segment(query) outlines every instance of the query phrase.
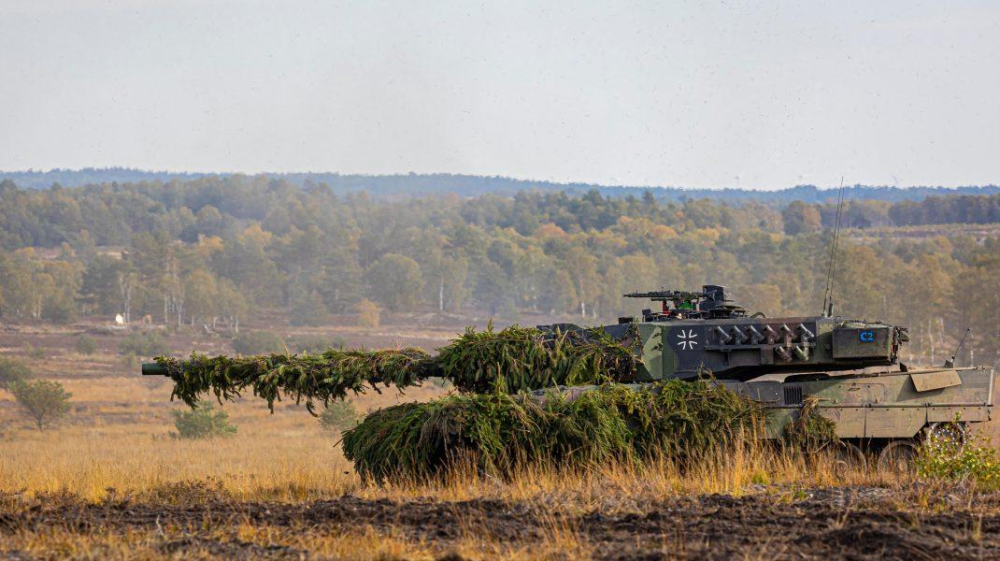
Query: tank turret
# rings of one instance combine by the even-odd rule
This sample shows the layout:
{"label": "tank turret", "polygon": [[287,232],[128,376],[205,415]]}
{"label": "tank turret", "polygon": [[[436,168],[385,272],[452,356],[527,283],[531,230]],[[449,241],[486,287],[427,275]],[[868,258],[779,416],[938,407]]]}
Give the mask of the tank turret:
{"label": "tank turret", "polygon": [[645,298],[660,303],[659,310],[643,309],[641,316],[619,318],[618,325],[603,327],[604,331],[618,339],[638,335],[646,377],[650,380],[675,378],[690,379],[709,372],[719,380],[745,380],[774,372],[839,371],[898,365],[899,348],[908,338],[906,328],[885,323],[836,317],[812,316],[771,318],[762,313],[750,314],[727,296],[725,286],[705,285],[701,291],[681,291],[665,290],[625,294],[629,298]]}

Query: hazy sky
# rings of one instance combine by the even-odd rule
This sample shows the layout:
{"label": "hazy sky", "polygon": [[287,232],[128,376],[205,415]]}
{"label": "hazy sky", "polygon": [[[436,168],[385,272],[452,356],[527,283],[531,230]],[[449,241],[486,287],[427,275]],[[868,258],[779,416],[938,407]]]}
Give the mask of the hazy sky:
{"label": "hazy sky", "polygon": [[953,185],[1000,183],[1000,2],[826,2],[724,2],[435,2],[40,0],[0,0],[0,170],[121,166],[182,171],[336,171],[346,173],[453,172],[597,183],[707,187],[735,186],[777,188],[804,182],[834,186],[843,174],[848,183]]}

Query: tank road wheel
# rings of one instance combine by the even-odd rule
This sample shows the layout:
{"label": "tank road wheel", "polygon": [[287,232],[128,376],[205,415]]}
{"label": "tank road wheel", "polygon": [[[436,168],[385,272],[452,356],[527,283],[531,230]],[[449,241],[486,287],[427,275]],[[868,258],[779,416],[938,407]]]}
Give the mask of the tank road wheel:
{"label": "tank road wheel", "polygon": [[966,428],[962,423],[946,422],[930,424],[925,433],[925,437],[928,441],[932,440],[938,443],[949,447],[954,446],[959,450],[965,444],[967,435]]}
{"label": "tank road wheel", "polygon": [[889,443],[880,453],[878,459],[878,467],[880,471],[889,473],[897,477],[905,477],[913,475],[916,469],[915,461],[917,456],[917,449],[915,443],[905,440],[897,440]]}
{"label": "tank road wheel", "polygon": [[866,474],[868,470],[868,464],[866,456],[862,449],[858,446],[850,442],[838,441],[833,448],[833,470],[835,475],[838,479],[842,479],[852,473],[857,473]]}

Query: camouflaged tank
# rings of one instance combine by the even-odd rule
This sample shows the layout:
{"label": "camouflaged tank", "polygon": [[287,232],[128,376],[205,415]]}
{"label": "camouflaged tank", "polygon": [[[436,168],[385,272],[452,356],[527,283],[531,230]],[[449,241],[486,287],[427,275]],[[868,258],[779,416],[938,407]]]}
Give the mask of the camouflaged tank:
{"label": "camouflaged tank", "polygon": [[[692,379],[708,375],[731,390],[754,399],[770,411],[766,438],[780,438],[792,419],[809,401],[822,416],[834,422],[842,451],[853,462],[864,463],[869,451],[882,467],[900,469],[910,464],[918,442],[932,432],[948,438],[964,438],[969,425],[989,421],[993,410],[994,370],[982,367],[958,368],[950,361],[940,368],[912,368],[899,361],[899,348],[909,340],[906,328],[879,322],[820,316],[770,318],[761,313],[751,314],[727,298],[724,286],[707,285],[699,292],[663,291],[629,294],[625,297],[650,299],[660,304],[660,310],[644,310],[641,316],[620,318],[618,324],[602,327],[612,337],[634,344],[642,359],[637,383],[675,378]],[[567,330],[577,326],[563,324],[541,328]]]}

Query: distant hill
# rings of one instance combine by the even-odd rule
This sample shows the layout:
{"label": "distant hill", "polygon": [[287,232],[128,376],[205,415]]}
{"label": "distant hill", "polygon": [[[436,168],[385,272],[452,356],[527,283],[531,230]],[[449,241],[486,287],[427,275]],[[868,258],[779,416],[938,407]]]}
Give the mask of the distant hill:
{"label": "distant hill", "polygon": [[[809,203],[825,203],[836,197],[836,190],[806,185],[771,191],[740,189],[690,189],[675,187],[611,186],[580,183],[560,183],[503,177],[448,174],[346,175],[334,173],[275,173],[266,176],[284,179],[301,186],[312,184],[327,184],[335,193],[364,192],[375,196],[392,195],[417,195],[453,193],[462,196],[476,196],[489,193],[508,194],[526,190],[543,191],[562,191],[578,195],[596,188],[603,196],[622,197],[629,195],[639,196],[650,190],[659,200],[712,199],[734,202],[753,201],[778,204],[797,200]],[[195,179],[208,176],[226,176],[234,174],[157,172],[124,168],[87,168],[79,170],[56,169],[47,171],[0,172],[0,180],[11,180],[21,188],[44,189],[56,184],[67,187],[106,183],[131,183]],[[986,195],[1000,193],[1000,186],[968,186],[953,188],[917,186],[908,188],[857,185],[850,187],[849,199],[895,202],[907,200],[919,201],[929,196],[960,194],[969,195]]]}

